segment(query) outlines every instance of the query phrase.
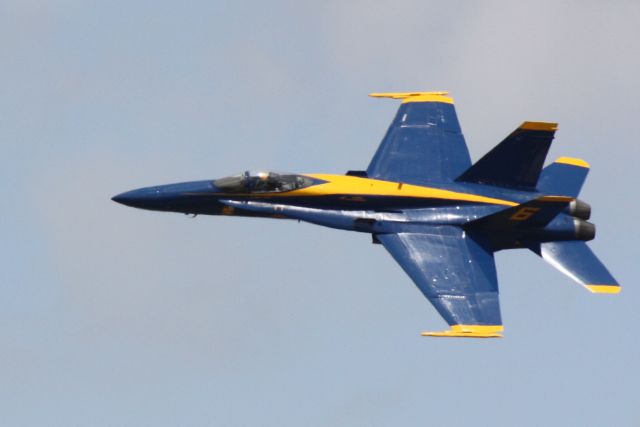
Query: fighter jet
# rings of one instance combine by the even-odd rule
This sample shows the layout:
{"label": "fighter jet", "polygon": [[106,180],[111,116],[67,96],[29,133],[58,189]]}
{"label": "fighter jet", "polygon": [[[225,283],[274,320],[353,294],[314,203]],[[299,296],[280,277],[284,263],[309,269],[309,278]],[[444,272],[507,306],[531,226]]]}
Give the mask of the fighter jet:
{"label": "fighter jet", "polygon": [[367,169],[350,171],[343,175],[249,171],[222,178],[142,188],[117,195],[112,200],[125,205],[148,210],[199,214],[293,219],[333,228],[370,234],[373,243],[382,245],[400,265],[451,328],[441,332],[422,332],[424,336],[485,338],[502,337],[503,325],[501,318],[494,252],[507,249],[527,248],[593,293],[618,293],[621,287],[585,243],[595,237],[595,225],[589,222],[591,207],[577,198],[590,167],[582,159],[563,157],[543,168],[546,156],[557,129],[557,123],[525,122],[473,165],[451,99],[446,92],[411,92],[407,93],[373,93],[371,97],[400,99],[401,105]]}

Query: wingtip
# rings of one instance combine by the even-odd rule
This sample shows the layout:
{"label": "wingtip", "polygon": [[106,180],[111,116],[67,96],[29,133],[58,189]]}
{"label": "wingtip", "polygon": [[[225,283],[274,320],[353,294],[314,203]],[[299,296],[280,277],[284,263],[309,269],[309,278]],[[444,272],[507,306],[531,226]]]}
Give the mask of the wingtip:
{"label": "wingtip", "polygon": [[431,92],[399,92],[377,93],[370,93],[369,96],[376,98],[384,98],[401,99],[402,103],[421,102],[438,102],[452,104],[454,103],[453,99],[447,95],[450,93],[447,91],[433,91]]}
{"label": "wingtip", "polygon": [[502,325],[452,325],[450,330],[435,332],[422,332],[421,336],[442,337],[454,337],[477,338],[504,338],[501,333],[504,329]]}
{"label": "wingtip", "polygon": [[492,334],[470,333],[458,333],[451,331],[443,331],[439,332],[422,332],[421,336],[437,337],[464,338],[503,338],[503,335],[498,333]]}
{"label": "wingtip", "polygon": [[621,286],[617,285],[590,284],[584,286],[591,292],[594,293],[613,294],[617,294],[621,292]]}
{"label": "wingtip", "polygon": [[559,157],[554,163],[566,164],[569,165],[581,167],[589,169],[590,167],[589,163],[584,160],[578,158],[564,157]]}

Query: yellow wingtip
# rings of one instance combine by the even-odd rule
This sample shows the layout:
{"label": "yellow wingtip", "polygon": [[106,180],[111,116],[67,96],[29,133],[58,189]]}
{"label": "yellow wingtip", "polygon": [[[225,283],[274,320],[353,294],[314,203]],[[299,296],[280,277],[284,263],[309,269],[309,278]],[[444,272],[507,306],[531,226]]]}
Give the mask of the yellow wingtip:
{"label": "yellow wingtip", "polygon": [[449,92],[445,91],[434,91],[432,92],[400,92],[378,93],[370,93],[368,96],[378,98],[383,98],[402,99],[402,103],[419,102],[439,102],[451,104],[454,104],[453,98],[447,96]]}
{"label": "yellow wingtip", "polygon": [[556,160],[555,163],[558,163],[571,165],[586,168],[590,168],[590,164],[585,161],[581,159],[577,158],[565,157],[561,157]]}
{"label": "yellow wingtip", "polygon": [[593,284],[589,284],[584,286],[593,293],[598,293],[615,294],[620,293],[621,289],[621,287],[617,285],[611,285]]}
{"label": "yellow wingtip", "polygon": [[452,325],[450,330],[438,332],[422,332],[421,336],[446,337],[456,337],[479,338],[501,338],[504,336],[500,333],[504,329],[502,325]]}
{"label": "yellow wingtip", "polygon": [[558,128],[558,123],[548,122],[527,122],[522,123],[519,128],[525,130],[546,131],[556,131]]}

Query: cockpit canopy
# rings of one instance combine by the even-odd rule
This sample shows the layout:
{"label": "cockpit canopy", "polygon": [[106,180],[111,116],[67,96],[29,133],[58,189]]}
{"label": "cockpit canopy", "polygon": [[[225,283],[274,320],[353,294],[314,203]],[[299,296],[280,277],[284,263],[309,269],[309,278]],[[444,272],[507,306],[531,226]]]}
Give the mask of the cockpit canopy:
{"label": "cockpit canopy", "polygon": [[221,191],[231,193],[274,193],[290,191],[310,186],[315,183],[311,178],[300,175],[283,173],[267,172],[255,172],[245,171],[244,173],[218,179],[212,183]]}

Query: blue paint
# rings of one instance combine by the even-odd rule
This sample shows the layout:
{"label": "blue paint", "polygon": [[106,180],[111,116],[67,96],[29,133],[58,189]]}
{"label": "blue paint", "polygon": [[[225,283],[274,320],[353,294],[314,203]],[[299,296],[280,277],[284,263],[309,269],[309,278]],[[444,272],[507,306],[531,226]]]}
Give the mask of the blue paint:
{"label": "blue paint", "polygon": [[561,265],[567,275],[582,285],[598,285],[619,286],[619,284],[607,269],[584,242],[576,241],[566,241],[562,242],[552,242],[544,243],[532,249],[552,265]]}
{"label": "blue paint", "polygon": [[466,170],[471,164],[469,153],[453,105],[439,102],[415,102],[401,105],[367,170],[368,177],[378,179],[422,185],[451,182]]}
{"label": "blue paint", "polygon": [[538,184],[539,191],[549,194],[561,195],[577,197],[585,181],[589,171],[588,168],[559,163],[553,163],[543,169]]}
{"label": "blue paint", "polygon": [[457,181],[477,183],[510,188],[517,188],[528,191],[534,191],[545,159],[554,135],[554,131],[529,130],[518,128],[459,177]]}
{"label": "blue paint", "polygon": [[[294,219],[333,228],[372,234],[375,241],[383,245],[450,325],[501,325],[497,278],[494,257],[496,251],[515,248],[529,248],[582,284],[618,286],[616,281],[584,243],[595,236],[595,226],[587,221],[591,209],[585,203],[577,207],[575,201],[589,169],[570,164],[556,163],[541,170],[555,131],[540,130],[540,123],[519,128],[472,166],[453,105],[441,102],[409,102],[402,105],[366,171],[351,171],[347,175],[371,180],[341,181],[358,188],[386,188],[386,193],[361,190],[362,194],[340,191],[341,186],[320,186],[331,182],[297,174],[247,173],[217,180],[199,181],[143,188],[114,196],[113,201],[143,209],[199,214],[245,216]],[[406,193],[389,190],[389,180],[400,189],[405,184],[430,187]],[[432,189],[449,191],[447,199]],[[374,180],[388,181],[384,185]]]}
{"label": "blue paint", "polygon": [[458,227],[450,226],[431,226],[418,233],[406,233],[377,235],[379,240],[408,274],[449,325],[461,324],[468,325],[502,325],[498,299],[498,286],[493,251],[481,246],[478,241]]}

